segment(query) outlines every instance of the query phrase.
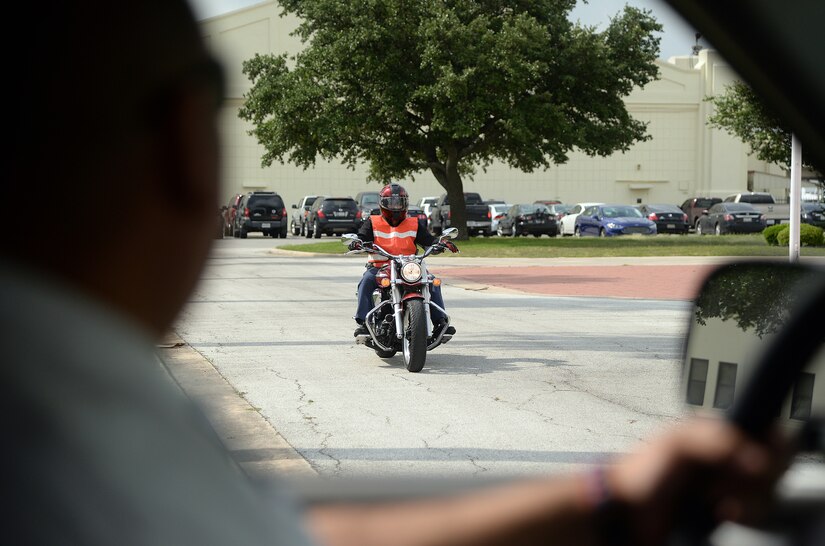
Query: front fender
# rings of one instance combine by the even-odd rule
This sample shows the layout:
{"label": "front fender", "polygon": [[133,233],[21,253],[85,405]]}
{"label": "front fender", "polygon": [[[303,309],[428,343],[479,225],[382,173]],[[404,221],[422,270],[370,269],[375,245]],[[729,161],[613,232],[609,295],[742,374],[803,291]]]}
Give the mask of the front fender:
{"label": "front fender", "polygon": [[401,301],[405,301],[415,299],[420,299],[424,300],[424,295],[418,292],[407,292],[402,296]]}

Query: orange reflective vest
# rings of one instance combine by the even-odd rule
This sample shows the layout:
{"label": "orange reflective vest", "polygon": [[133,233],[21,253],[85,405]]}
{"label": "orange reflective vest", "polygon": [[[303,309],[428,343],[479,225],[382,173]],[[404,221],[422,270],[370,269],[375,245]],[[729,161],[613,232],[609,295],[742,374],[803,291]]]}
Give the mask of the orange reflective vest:
{"label": "orange reflective vest", "polygon": [[[417,250],[415,241],[418,229],[418,218],[408,217],[397,226],[393,227],[380,215],[370,215],[374,238],[373,242],[389,253],[395,255],[406,255],[415,254]],[[376,254],[370,254],[369,262],[377,266],[381,265],[387,261],[386,257]]]}

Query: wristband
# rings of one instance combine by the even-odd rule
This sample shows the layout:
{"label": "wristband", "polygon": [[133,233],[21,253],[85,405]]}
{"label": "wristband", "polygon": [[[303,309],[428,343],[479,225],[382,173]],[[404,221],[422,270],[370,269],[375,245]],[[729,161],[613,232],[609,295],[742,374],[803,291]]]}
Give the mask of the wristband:
{"label": "wristband", "polygon": [[630,511],[627,505],[616,499],[612,494],[607,478],[607,467],[599,466],[587,476],[587,492],[590,506],[593,512],[598,543],[608,546],[632,545],[630,538]]}

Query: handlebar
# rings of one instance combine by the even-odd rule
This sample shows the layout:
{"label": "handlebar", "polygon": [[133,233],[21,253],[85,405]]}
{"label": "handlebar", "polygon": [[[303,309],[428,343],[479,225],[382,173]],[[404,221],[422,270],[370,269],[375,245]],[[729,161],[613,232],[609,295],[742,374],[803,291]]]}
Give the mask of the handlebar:
{"label": "handlebar", "polygon": [[379,254],[389,259],[397,259],[411,256],[417,258],[423,259],[431,255],[438,246],[442,245],[445,238],[443,236],[438,238],[438,240],[424,250],[423,254],[405,255],[394,255],[386,251],[374,242],[363,242],[357,239],[352,240],[360,242],[362,248],[359,250],[352,250],[346,253],[361,253],[366,252]]}

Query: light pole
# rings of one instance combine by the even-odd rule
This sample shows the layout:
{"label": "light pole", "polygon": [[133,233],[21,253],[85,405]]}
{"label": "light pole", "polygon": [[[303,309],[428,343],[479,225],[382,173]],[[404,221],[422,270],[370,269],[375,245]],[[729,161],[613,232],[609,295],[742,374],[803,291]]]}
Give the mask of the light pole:
{"label": "light pole", "polygon": [[801,144],[795,134],[792,134],[791,166],[790,179],[790,207],[789,260],[792,264],[798,262],[800,253],[801,191]]}

